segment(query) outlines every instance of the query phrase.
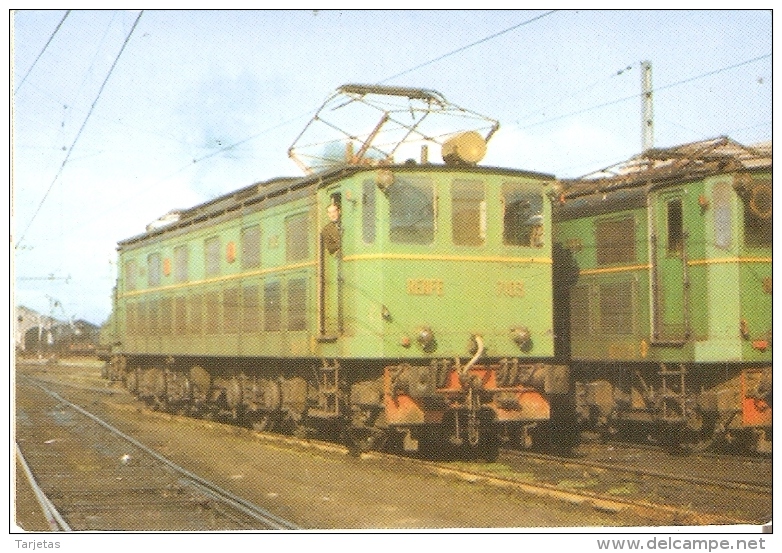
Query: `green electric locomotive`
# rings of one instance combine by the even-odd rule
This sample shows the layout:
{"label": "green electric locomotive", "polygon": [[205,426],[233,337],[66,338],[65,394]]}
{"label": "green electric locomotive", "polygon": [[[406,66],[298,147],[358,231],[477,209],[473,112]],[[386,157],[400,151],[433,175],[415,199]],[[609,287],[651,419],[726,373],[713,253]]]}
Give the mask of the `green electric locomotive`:
{"label": "green electric locomotive", "polygon": [[724,137],[665,149],[652,149],[624,163],[583,178],[563,183],[559,199],[555,203],[556,300],[558,345],[571,360],[577,413],[584,424],[611,432],[639,428],[647,435],[690,448],[704,447],[719,436],[758,451],[770,451],[772,416],[772,164],[770,146],[746,147]]}
{"label": "green electric locomotive", "polygon": [[[498,123],[448,103],[438,92],[411,88],[345,85],[329,98],[288,152],[308,175],[300,178],[281,178],[254,184],[190,209],[170,213],[140,235],[119,243],[119,273],[114,302],[114,343],[111,369],[135,394],[162,408],[227,414],[262,428],[338,433],[356,448],[370,447],[388,439],[409,451],[427,443],[493,459],[502,440],[512,437],[529,440],[531,427],[550,418],[551,400],[568,392],[568,368],[553,364],[551,205],[546,195],[554,182],[552,175],[477,166]],[[455,118],[475,128],[451,133],[442,123]],[[440,145],[445,163],[429,163],[428,147]]]}

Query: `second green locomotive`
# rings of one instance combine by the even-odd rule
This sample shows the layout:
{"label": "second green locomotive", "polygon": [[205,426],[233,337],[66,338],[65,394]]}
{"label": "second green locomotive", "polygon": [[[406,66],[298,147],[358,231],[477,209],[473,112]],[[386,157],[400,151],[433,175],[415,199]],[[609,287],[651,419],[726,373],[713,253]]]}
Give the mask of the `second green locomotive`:
{"label": "second green locomotive", "polygon": [[651,150],[627,162],[582,179],[565,182],[555,208],[557,305],[559,345],[572,364],[576,411],[587,426],[611,432],[635,427],[659,440],[672,440],[688,448],[704,447],[718,437],[742,442],[745,448],[766,452],[771,450],[772,398],[772,189],[770,148],[748,148],[724,137],[667,149]]}

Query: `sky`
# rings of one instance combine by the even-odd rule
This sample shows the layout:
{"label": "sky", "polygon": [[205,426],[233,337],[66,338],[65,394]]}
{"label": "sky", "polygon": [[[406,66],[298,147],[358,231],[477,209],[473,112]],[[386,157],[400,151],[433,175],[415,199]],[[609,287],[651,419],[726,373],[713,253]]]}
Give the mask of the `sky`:
{"label": "sky", "polygon": [[482,164],[545,172],[564,178],[577,177],[628,159],[642,151],[641,61],[652,63],[654,147],[667,147],[724,135],[748,145],[772,139],[772,11],[609,11],[547,10],[351,11],[311,10],[273,11],[22,11],[11,12],[11,253],[14,303],[60,318],[84,319],[99,325],[110,315],[118,241],[142,233],[146,224],[173,209],[186,208],[259,181],[281,176],[303,175],[286,152],[315,111],[338,86],[348,83],[399,85],[435,89],[452,102],[501,122]]}

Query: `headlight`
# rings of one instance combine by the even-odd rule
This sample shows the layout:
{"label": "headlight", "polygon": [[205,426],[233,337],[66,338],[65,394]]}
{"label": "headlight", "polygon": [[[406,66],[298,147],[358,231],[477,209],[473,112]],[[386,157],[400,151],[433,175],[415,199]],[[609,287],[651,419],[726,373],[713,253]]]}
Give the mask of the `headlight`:
{"label": "headlight", "polygon": [[434,350],[436,346],[436,342],[434,334],[430,327],[421,327],[417,332],[417,340],[422,349],[426,352],[430,352]]}
{"label": "headlight", "polygon": [[532,346],[531,332],[527,327],[523,326],[510,328],[510,336],[513,342],[517,344],[522,351],[529,351]]}

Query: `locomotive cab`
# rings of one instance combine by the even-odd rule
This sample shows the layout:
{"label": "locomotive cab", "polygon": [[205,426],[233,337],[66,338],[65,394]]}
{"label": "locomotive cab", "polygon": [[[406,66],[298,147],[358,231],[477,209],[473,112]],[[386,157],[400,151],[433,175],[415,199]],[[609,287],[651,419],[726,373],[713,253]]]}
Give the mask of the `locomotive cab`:
{"label": "locomotive cab", "polygon": [[[386,424],[404,434],[409,448],[432,431],[433,423],[448,428],[446,438],[478,447],[478,426],[492,436],[498,433],[523,435],[538,422],[550,419],[550,395],[567,393],[567,369],[549,364],[553,353],[552,311],[550,298],[551,248],[550,207],[545,195],[553,179],[547,175],[458,164],[444,165],[404,163],[364,170],[320,189],[317,204],[319,233],[316,355],[328,359],[353,359],[359,380],[353,386],[353,396],[380,389]],[[369,379],[378,363],[383,367],[382,381]],[[336,205],[340,213],[338,224],[330,217]],[[335,227],[339,234],[339,246],[333,246]]]}

